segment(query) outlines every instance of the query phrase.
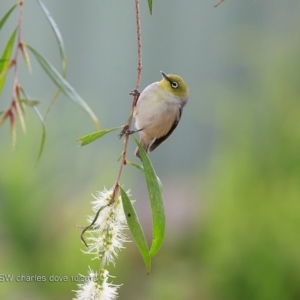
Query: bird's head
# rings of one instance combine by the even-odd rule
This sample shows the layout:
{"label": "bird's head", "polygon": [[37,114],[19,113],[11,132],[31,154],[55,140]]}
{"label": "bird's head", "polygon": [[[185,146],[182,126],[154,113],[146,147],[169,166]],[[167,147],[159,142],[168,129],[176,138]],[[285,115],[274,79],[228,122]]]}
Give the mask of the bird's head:
{"label": "bird's head", "polygon": [[161,71],[162,76],[163,76],[162,80],[158,82],[158,85],[165,91],[175,96],[176,97],[181,101],[185,103],[188,99],[188,89],[187,85],[183,79],[179,76],[171,74],[168,74],[168,75]]}

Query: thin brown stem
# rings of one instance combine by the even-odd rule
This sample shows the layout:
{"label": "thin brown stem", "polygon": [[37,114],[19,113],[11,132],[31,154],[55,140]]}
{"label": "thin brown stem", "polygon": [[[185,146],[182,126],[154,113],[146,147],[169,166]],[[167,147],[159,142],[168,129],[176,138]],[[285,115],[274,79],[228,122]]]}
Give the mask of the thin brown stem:
{"label": "thin brown stem", "polygon": [[8,71],[13,68],[13,83],[12,98],[10,106],[0,120],[0,125],[2,125],[9,116],[11,127],[12,137],[12,141],[13,149],[15,144],[16,139],[15,122],[16,122],[15,113],[19,117],[23,131],[26,132],[25,123],[24,124],[23,114],[19,104],[18,99],[20,99],[20,87],[18,83],[18,62],[19,52],[21,48],[22,43],[21,41],[21,37],[23,18],[24,4],[24,0],[19,0],[18,4],[19,6],[19,12],[17,28],[17,44],[15,52],[14,57],[9,63],[6,70],[4,70],[5,76]]}
{"label": "thin brown stem", "polygon": [[219,2],[215,5],[214,6],[214,7],[218,7],[221,3],[225,1],[226,0],[219,0]]}
{"label": "thin brown stem", "polygon": [[15,54],[14,59],[15,63],[14,68],[14,84],[13,89],[14,97],[13,97],[14,99],[16,95],[15,94],[16,88],[18,84],[18,59],[19,53],[21,46],[21,42],[22,24],[23,20],[24,4],[24,0],[20,0],[19,3],[19,9],[18,26],[17,41],[17,45]]}
{"label": "thin brown stem", "polygon": [[[135,0],[136,19],[137,37],[137,48],[138,58],[137,77],[136,79],[135,90],[138,90],[140,85],[142,70],[142,51],[141,32],[140,17],[140,13],[139,0]],[[121,160],[120,166],[117,179],[114,188],[112,196],[111,202],[112,204],[115,200],[115,199],[119,192],[120,182],[121,177],[124,165],[126,165],[126,157],[129,139],[129,135],[125,133],[124,143],[124,147],[122,155]],[[135,106],[138,98],[138,94],[134,94],[129,118],[127,122],[122,131],[124,133],[130,131],[133,117],[134,109]]]}
{"label": "thin brown stem", "polygon": [[142,49],[141,34],[140,15],[139,0],[135,0],[136,12],[136,19],[137,33],[138,51],[138,66],[137,70],[138,70],[137,76],[135,89],[138,90],[139,88],[141,78],[142,68]]}

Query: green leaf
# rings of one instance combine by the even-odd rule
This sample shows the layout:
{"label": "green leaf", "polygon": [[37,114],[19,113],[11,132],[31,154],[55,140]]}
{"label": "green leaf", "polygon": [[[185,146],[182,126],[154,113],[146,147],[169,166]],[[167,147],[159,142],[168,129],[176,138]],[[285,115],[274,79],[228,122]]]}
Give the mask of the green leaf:
{"label": "green leaf", "polygon": [[97,118],[91,109],[88,105],[81,97],[76,91],[63,77],[54,67],[51,63],[47,60],[36,50],[31,46],[27,44],[26,43],[26,47],[30,50],[37,60],[46,73],[58,88],[60,88],[64,94],[77,104],[86,112],[87,112],[93,121],[96,128],[97,129],[99,129],[99,123]]}
{"label": "green leaf", "polygon": [[34,111],[40,120],[42,125],[42,136],[41,140],[40,145],[38,156],[36,160],[35,167],[37,166],[39,162],[42,155],[46,139],[46,128],[43,116],[42,115],[34,103],[38,104],[39,102],[38,100],[30,99],[30,98],[26,93],[22,87],[21,90],[25,98],[26,99],[21,99],[20,101],[32,107]]}
{"label": "green leaf", "polygon": [[148,190],[149,198],[151,206],[152,213],[153,227],[153,235],[152,244],[150,250],[150,256],[152,257],[157,253],[161,246],[164,238],[165,228],[165,215],[161,184],[155,172],[151,162],[148,156],[143,148],[135,137],[133,137],[138,147],[143,165],[146,182]]}
{"label": "green leaf", "polygon": [[[65,79],[66,75],[66,52],[62,36],[58,27],[51,14],[42,1],[38,0],[37,0],[39,4],[47,18],[55,35],[59,48],[60,55],[61,59],[62,69],[62,75]],[[45,120],[53,106],[57,100],[60,94],[61,90],[59,89],[55,94],[49,106],[45,115]]]}
{"label": "green leaf", "polygon": [[38,0],[37,0],[39,4],[47,18],[52,28],[56,38],[59,48],[61,58],[62,66],[62,72],[64,78],[66,74],[66,53],[64,44],[62,36],[58,27],[51,14],[47,8],[42,1]]}
{"label": "green leaf", "polygon": [[116,130],[122,128],[122,126],[118,127],[116,127],[108,129],[95,132],[84,136],[77,139],[76,141],[81,142],[81,146],[84,146],[91,143],[107,134],[108,133]]}
{"label": "green leaf", "polygon": [[30,100],[26,99],[19,99],[19,102],[26,104],[28,106],[33,107],[39,104],[40,102],[39,100],[31,99]]}
{"label": "green leaf", "polygon": [[124,190],[120,187],[121,196],[122,200],[124,213],[126,217],[128,226],[129,226],[131,232],[134,240],[137,245],[140,252],[144,260],[146,267],[147,273],[151,272],[150,271],[151,265],[151,259],[149,253],[147,242],[142,228],[135,210],[128,196]]}
{"label": "green leaf", "polygon": [[1,30],[6,21],[15,8],[20,4],[18,3],[15,4],[11,7],[9,11],[7,11],[7,12],[0,21],[0,30]]}
{"label": "green leaf", "polygon": [[151,16],[152,14],[152,0],[147,0],[148,2],[149,9]]}
{"label": "green leaf", "polygon": [[135,163],[128,160],[126,160],[126,164],[129,165],[133,166],[143,172],[144,172],[143,166],[140,164]]}
{"label": "green leaf", "polygon": [[42,115],[36,106],[33,107],[33,108],[36,114],[40,120],[41,121],[42,129],[42,135],[41,139],[40,146],[38,154],[35,165],[35,167],[37,166],[39,162],[43,152],[46,139],[46,128],[43,116]]}
{"label": "green leaf", "polygon": [[6,73],[7,73],[10,62],[10,59],[14,43],[16,35],[17,29],[17,27],[13,32],[8,41],[3,52],[0,63],[0,95],[1,95],[5,81],[6,77]]}

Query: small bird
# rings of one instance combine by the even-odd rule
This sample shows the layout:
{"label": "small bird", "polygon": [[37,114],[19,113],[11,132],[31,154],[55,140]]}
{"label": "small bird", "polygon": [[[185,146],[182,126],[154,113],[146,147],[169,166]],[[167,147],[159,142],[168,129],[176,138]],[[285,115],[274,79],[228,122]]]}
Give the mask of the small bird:
{"label": "small bird", "polygon": [[[188,88],[183,79],[179,76],[171,74],[166,75],[165,73],[161,71],[163,77],[161,81],[152,83],[145,88],[140,95],[134,110],[135,125],[140,135],[140,143],[146,152],[151,152],[155,149],[168,138],[177,126],[181,117],[183,108],[188,100]],[[140,154],[137,147],[135,155],[140,158]]]}

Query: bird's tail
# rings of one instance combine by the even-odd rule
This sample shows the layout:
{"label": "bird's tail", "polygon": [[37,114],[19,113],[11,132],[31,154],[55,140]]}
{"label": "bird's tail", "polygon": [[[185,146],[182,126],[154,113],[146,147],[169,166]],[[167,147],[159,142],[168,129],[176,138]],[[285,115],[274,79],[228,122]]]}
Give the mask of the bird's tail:
{"label": "bird's tail", "polygon": [[[143,147],[146,152],[148,152],[149,144],[144,142],[141,138],[140,141],[140,143],[142,147]],[[139,150],[137,147],[135,151],[135,156],[136,156],[141,159]]]}

